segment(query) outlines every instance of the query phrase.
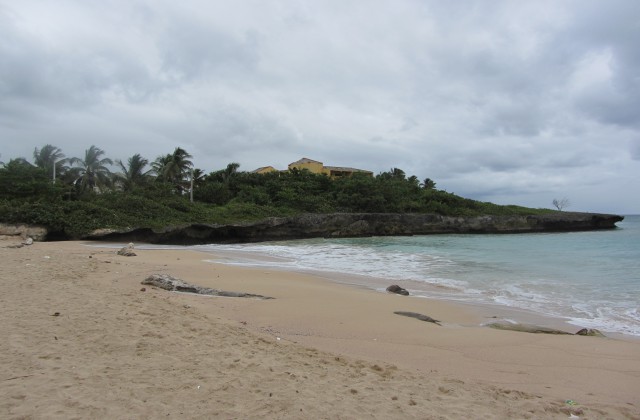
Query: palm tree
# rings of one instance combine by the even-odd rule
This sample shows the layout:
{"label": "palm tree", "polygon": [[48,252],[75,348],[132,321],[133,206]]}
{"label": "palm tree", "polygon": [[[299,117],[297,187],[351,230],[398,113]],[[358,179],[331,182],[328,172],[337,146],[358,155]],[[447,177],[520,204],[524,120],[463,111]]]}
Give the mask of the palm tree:
{"label": "palm tree", "polygon": [[136,187],[144,184],[148,181],[151,170],[144,171],[149,162],[139,154],[135,154],[128,159],[126,165],[120,160],[116,160],[116,163],[122,171],[121,173],[117,173],[114,177],[116,182],[120,184],[125,191],[130,191]]}
{"label": "palm tree", "polygon": [[230,179],[237,175],[237,171],[241,164],[234,162],[228,164],[226,168],[223,172],[222,174],[223,180],[223,182],[228,183]]}
{"label": "palm tree", "polygon": [[61,176],[70,169],[66,164],[69,161],[62,152],[63,151],[59,148],[50,144],[46,144],[42,149],[35,148],[33,154],[35,166],[43,168],[47,174],[51,174],[54,182],[55,182],[57,176]]}
{"label": "palm tree", "polygon": [[390,173],[391,173],[392,178],[394,178],[404,180],[406,175],[404,171],[402,169],[396,168],[394,168],[396,167],[392,168]]}
{"label": "palm tree", "polygon": [[193,179],[193,183],[196,188],[200,186],[204,183],[206,179],[206,175],[203,170],[198,168],[194,168],[191,172],[190,178]]}
{"label": "palm tree", "polygon": [[101,149],[93,145],[85,151],[85,159],[71,158],[69,163],[79,165],[77,169],[79,177],[75,181],[82,191],[89,189],[93,190],[97,187],[100,191],[109,185],[111,172],[105,165],[112,165],[113,161],[108,158],[100,158],[106,153]]}
{"label": "palm tree", "polygon": [[240,163],[233,162],[229,163],[225,169],[219,170],[211,173],[206,177],[210,180],[223,183],[228,184],[230,180],[238,174],[238,168],[240,167]]}
{"label": "palm tree", "polygon": [[193,157],[183,149],[179,147],[177,147],[172,154],[168,154],[157,158],[152,165],[153,169],[159,180],[165,181],[174,184],[177,190],[181,192],[185,190],[184,181],[189,178],[190,173],[190,169],[193,165],[189,159]]}
{"label": "palm tree", "polygon": [[436,185],[436,184],[433,180],[429,178],[425,178],[424,182],[420,185],[425,189],[435,189]]}
{"label": "palm tree", "polygon": [[377,176],[384,180],[395,179],[397,179],[404,180],[406,175],[404,171],[402,169],[396,168],[391,168],[391,170],[387,172],[382,172]]}
{"label": "palm tree", "polygon": [[152,162],[151,167],[152,167],[151,171],[155,174],[157,179],[163,181],[165,180],[165,175],[166,169],[171,159],[171,154],[166,155],[158,156],[154,162]]}

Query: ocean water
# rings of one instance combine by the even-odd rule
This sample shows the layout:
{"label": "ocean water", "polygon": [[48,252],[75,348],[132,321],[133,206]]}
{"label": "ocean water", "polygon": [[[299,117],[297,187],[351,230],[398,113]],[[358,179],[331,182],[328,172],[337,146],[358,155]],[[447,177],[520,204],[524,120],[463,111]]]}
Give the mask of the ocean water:
{"label": "ocean water", "polygon": [[485,235],[439,235],[400,237],[380,237],[345,239],[319,239],[232,245],[208,245],[193,247],[201,250],[217,252],[227,256],[224,262],[228,264],[250,265],[306,272],[320,273],[329,278],[336,273],[347,274],[348,282],[381,290],[393,282],[406,288],[414,295],[523,309],[548,316],[559,317],[577,326],[596,328],[605,331],[640,336],[640,216],[627,216],[617,229],[587,232]]}

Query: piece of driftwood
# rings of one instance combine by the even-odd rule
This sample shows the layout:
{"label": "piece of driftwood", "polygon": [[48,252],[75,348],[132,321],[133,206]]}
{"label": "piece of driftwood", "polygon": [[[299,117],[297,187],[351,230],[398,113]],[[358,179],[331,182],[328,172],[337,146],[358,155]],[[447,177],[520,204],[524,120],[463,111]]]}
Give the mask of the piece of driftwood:
{"label": "piece of driftwood", "polygon": [[214,296],[227,297],[237,297],[263,299],[273,299],[273,298],[260,295],[241,292],[233,292],[197,286],[186,283],[181,280],[166,274],[153,274],[141,282],[144,285],[151,285],[165,290]]}
{"label": "piece of driftwood", "polygon": [[394,311],[394,314],[410,317],[415,318],[422,321],[429,322],[433,323],[437,325],[441,325],[439,321],[432,318],[426,315],[414,312],[398,311]]}

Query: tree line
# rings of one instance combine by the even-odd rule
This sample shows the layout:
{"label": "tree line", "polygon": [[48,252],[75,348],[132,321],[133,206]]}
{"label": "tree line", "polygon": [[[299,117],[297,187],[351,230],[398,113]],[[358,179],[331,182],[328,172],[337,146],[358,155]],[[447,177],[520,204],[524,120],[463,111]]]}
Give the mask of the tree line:
{"label": "tree line", "polygon": [[[40,169],[43,174],[51,176],[52,183],[61,183],[68,186],[73,186],[76,194],[114,190],[129,191],[138,187],[144,187],[152,180],[174,184],[178,191],[184,191],[184,180],[188,174],[202,176],[202,171],[197,169],[191,170],[193,166],[191,160],[192,156],[183,149],[178,147],[171,153],[159,156],[151,163],[139,154],[134,154],[125,162],[105,157],[105,151],[94,145],[85,150],[84,158],[72,157],[68,159],[59,147],[48,144],[39,149],[35,148],[33,155],[33,164],[23,157],[12,159],[6,164],[0,162],[1,166],[7,171],[16,171],[33,169],[35,175]],[[117,168],[115,172],[108,167],[113,165]]]}
{"label": "tree line", "polygon": [[179,147],[151,161],[136,153],[125,161],[109,159],[103,149],[95,146],[89,147],[82,158],[67,158],[60,148],[48,144],[34,150],[32,163],[23,158],[16,158],[0,165],[0,221],[44,224],[62,237],[78,237],[96,228],[162,227],[167,225],[185,223],[225,223],[252,220],[272,216],[284,216],[307,212],[325,213],[350,212],[433,213],[446,215],[529,214],[546,211],[513,206],[503,206],[467,199],[436,188],[436,183],[428,178],[421,181],[415,176],[407,176],[403,170],[396,168],[371,176],[357,173],[347,177],[333,178],[303,170],[278,171],[262,174],[241,171],[238,163],[229,163],[225,168],[207,173],[194,167],[191,154]]}

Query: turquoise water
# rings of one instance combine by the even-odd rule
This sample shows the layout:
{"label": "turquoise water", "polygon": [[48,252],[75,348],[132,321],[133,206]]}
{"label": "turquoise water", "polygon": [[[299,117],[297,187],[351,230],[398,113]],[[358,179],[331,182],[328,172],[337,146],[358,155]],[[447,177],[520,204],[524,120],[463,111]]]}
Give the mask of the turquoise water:
{"label": "turquoise water", "polygon": [[[541,314],[564,318],[573,324],[607,331],[640,336],[640,216],[627,216],[617,229],[591,232],[483,235],[444,235],[342,239],[320,239],[236,245],[211,245],[196,247],[214,251],[241,251],[247,258],[226,261],[230,263],[317,272],[350,274],[350,282],[382,290],[392,282],[407,288],[415,295],[486,304],[496,304],[533,311]],[[269,259],[252,259],[255,254],[268,255]]]}

